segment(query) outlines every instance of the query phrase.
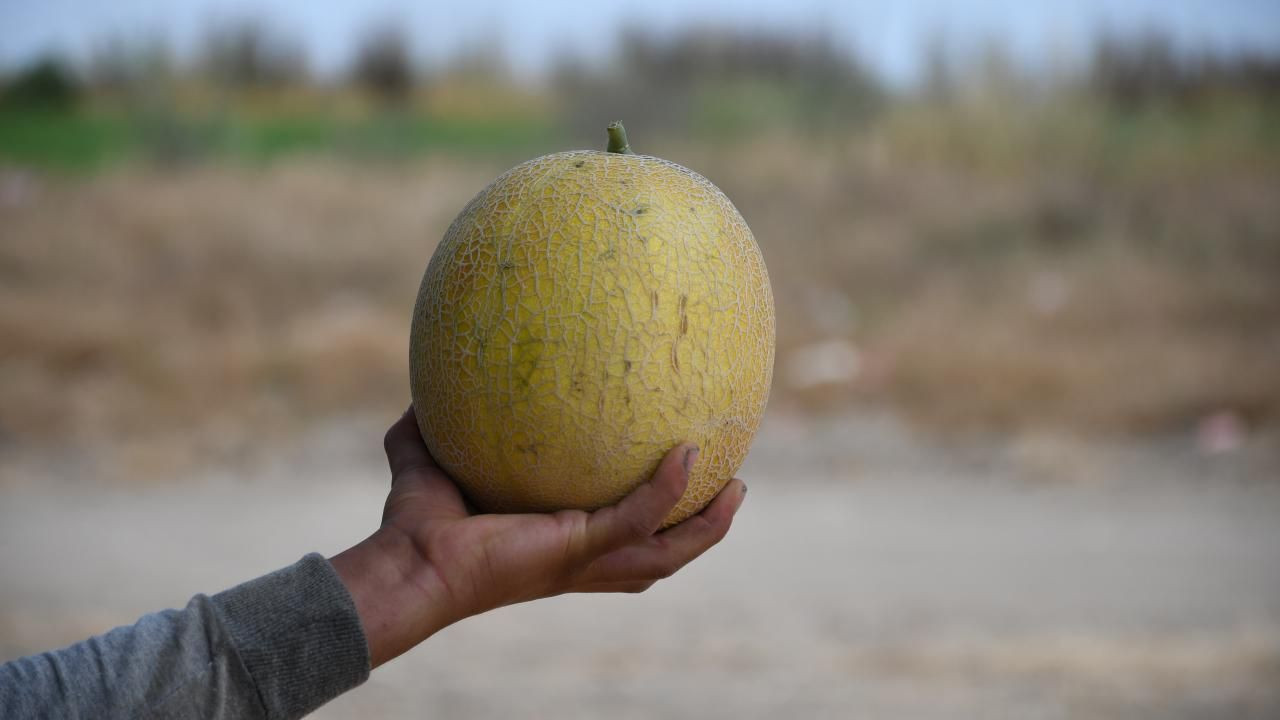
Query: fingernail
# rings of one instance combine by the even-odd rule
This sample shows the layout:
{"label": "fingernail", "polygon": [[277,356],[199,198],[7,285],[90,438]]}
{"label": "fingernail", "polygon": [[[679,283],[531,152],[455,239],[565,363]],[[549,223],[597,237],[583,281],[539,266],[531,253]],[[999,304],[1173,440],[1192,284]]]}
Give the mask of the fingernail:
{"label": "fingernail", "polygon": [[690,472],[698,457],[700,450],[695,446],[686,450],[683,460],[683,466],[686,473]]}
{"label": "fingernail", "polygon": [[747,494],[748,488],[744,481],[742,484],[741,494],[744,496]]}

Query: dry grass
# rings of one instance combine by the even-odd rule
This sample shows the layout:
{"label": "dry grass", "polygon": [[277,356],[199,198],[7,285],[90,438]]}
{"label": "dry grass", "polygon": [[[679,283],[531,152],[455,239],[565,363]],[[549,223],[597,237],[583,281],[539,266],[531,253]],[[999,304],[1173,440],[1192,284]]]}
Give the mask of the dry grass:
{"label": "dry grass", "polygon": [[6,237],[0,252],[0,429],[17,442],[51,440],[86,447],[109,446],[146,465],[173,461],[165,447],[235,455],[269,444],[264,437],[288,432],[299,418],[352,410],[398,413],[407,395],[407,323],[419,276],[447,222],[493,170],[437,164],[418,171],[363,169],[320,164],[280,166],[264,172],[201,167],[176,173],[122,172],[88,181],[43,183],[24,203],[2,210]]}
{"label": "dry grass", "polygon": [[[957,164],[899,164],[891,143],[871,141],[818,157],[797,157],[787,144],[758,146],[735,166],[710,161],[708,171],[721,178],[757,233],[770,267],[779,306],[779,398],[805,409],[880,399],[935,427],[997,429],[1046,424],[1091,433],[1181,431],[1211,411],[1231,411],[1255,426],[1274,422],[1280,414],[1280,266],[1280,172],[1220,172],[1145,179],[1091,174],[1082,170],[987,173]],[[847,364],[847,381],[810,384],[788,364],[812,347],[846,342],[857,362]]]}
{"label": "dry grass", "polygon": [[[778,403],[809,410],[863,401],[890,403],[922,422],[953,428],[1003,428],[1048,424],[1092,432],[1177,430],[1218,409],[1231,410],[1256,426],[1280,418],[1280,183],[1276,172],[1224,172],[1126,180],[1068,170],[1030,175],[988,174],[953,163],[898,162],[892,141],[871,139],[813,153],[786,139],[763,141],[730,153],[685,148],[655,149],[709,175],[733,197],[757,234],[769,264],[779,311]],[[0,218],[0,434],[12,449],[46,442],[112,450],[130,469],[171,468],[178,456],[247,453],[306,418],[355,410],[394,415],[407,399],[406,333],[414,292],[432,249],[452,217],[501,167],[432,160],[420,165],[385,168],[300,161],[261,169],[206,167],[172,171],[132,169],[76,180],[5,175]],[[796,360],[816,343],[847,347],[856,360],[814,379]]]}

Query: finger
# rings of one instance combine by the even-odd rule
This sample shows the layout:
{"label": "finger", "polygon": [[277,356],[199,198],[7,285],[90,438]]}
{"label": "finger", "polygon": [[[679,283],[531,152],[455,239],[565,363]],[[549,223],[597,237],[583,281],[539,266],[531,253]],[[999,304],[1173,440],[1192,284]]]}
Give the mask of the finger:
{"label": "finger", "polygon": [[463,497],[457,486],[435,462],[422,439],[411,407],[385,434],[384,444],[392,474],[392,491],[384,508],[384,521],[407,509],[416,514],[425,513],[424,517],[461,518],[470,514]]}
{"label": "finger", "polygon": [[647,580],[643,581],[632,581],[592,584],[576,588],[575,592],[588,593],[640,593],[646,591],[657,582],[654,580]]}
{"label": "finger", "polygon": [[583,579],[585,585],[631,583],[668,577],[705,552],[725,537],[732,523],[733,518],[745,498],[746,486],[741,480],[735,478],[728,483],[704,510],[669,529],[640,542],[621,548],[598,559],[588,570]]}
{"label": "finger", "polygon": [[697,460],[698,448],[691,444],[682,444],[668,452],[651,478],[615,505],[601,509],[589,515],[586,522],[584,547],[587,558],[593,558],[652,535],[659,529],[664,518],[674,508],[687,487],[689,471]]}
{"label": "finger", "polygon": [[388,460],[393,479],[409,469],[417,467],[436,467],[435,463],[423,440],[415,418],[414,410],[412,406],[389,428],[384,437],[384,447]]}
{"label": "finger", "polygon": [[472,514],[456,484],[444,473],[437,468],[417,467],[404,471],[394,479],[392,490],[385,503],[383,514],[384,522],[405,514],[419,520],[455,520],[467,518]]}

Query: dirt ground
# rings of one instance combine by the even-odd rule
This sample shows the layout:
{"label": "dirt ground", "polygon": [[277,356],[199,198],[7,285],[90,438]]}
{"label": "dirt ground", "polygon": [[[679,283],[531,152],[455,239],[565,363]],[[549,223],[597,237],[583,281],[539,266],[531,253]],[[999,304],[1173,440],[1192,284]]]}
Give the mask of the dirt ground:
{"label": "dirt ground", "polygon": [[[890,418],[869,414],[806,418],[771,414],[742,474],[752,491],[729,539],[677,576],[640,596],[573,596],[509,608],[456,625],[374,674],[367,684],[321,709],[319,718],[774,718],[779,717],[1262,718],[1280,715],[1280,485],[1274,446],[1250,442],[1236,452],[1207,456],[1176,440],[1109,447],[1045,434],[1002,443],[939,446],[913,435]],[[269,463],[211,469],[177,483],[94,484],[90,469],[51,455],[7,463],[0,516],[0,660],[59,645],[288,563],[310,550],[333,554],[373,530],[387,481],[379,453],[381,419],[354,417],[314,428]]]}

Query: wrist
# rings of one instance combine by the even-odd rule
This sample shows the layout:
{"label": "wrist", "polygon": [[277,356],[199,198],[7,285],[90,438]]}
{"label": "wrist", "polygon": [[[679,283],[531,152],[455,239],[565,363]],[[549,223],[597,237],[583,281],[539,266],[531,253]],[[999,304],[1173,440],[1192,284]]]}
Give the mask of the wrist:
{"label": "wrist", "polygon": [[383,527],[361,542],[329,560],[353,599],[369,648],[371,667],[376,667],[403,653],[451,623],[450,614],[444,605],[442,594],[434,589],[433,571],[406,533],[391,527]]}

